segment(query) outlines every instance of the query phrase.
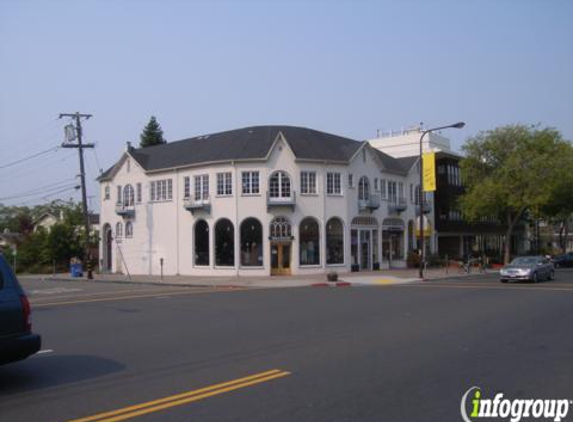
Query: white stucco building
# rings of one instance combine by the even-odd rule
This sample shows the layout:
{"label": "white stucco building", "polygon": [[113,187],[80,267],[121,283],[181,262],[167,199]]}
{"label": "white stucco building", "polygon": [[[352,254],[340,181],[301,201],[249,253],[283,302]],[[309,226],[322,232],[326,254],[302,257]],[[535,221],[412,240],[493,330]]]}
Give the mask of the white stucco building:
{"label": "white stucco building", "polygon": [[[417,161],[395,159],[363,142],[305,128],[286,126],[256,126],[207,135],[161,145],[139,149],[128,147],[119,160],[99,178],[101,190],[101,225],[100,266],[105,271],[139,274],[166,274],[240,276],[303,274],[336,270],[342,272],[404,266],[408,250],[414,249],[414,223],[416,210],[418,177]],[[431,209],[425,224],[430,225],[433,217]]]}

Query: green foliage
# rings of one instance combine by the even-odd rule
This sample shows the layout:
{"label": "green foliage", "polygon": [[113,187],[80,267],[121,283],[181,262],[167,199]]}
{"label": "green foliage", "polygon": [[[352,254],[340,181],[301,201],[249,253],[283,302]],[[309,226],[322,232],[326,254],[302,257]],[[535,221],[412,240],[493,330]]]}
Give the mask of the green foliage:
{"label": "green foliage", "polygon": [[[573,150],[571,144],[563,140],[559,132],[551,128],[540,128],[536,126],[510,125],[483,132],[468,140],[463,149],[466,157],[459,162],[466,191],[460,200],[460,206],[466,218],[475,221],[482,217],[495,216],[508,225],[507,238],[509,238],[516,223],[526,210],[536,215],[559,212],[568,200],[565,192],[568,188],[570,197],[573,180]],[[506,261],[510,253],[506,247]]]}
{"label": "green foliage", "polygon": [[154,116],[151,116],[150,120],[144,128],[142,133],[140,136],[140,147],[146,147],[163,144],[167,143],[163,136],[163,132],[159,124]]}
{"label": "green foliage", "polygon": [[[0,205],[0,227],[7,228],[12,232],[20,234],[17,244],[17,270],[29,272],[45,271],[52,268],[54,262],[59,269],[67,268],[70,258],[75,257],[83,258],[85,243],[85,235],[83,227],[83,216],[81,206],[75,203],[58,201],[48,205],[38,206],[33,208],[23,207],[4,207]],[[63,215],[62,219],[47,230],[41,227],[34,232],[32,221],[48,211],[55,215]],[[4,254],[9,258],[9,262],[12,263],[15,250],[11,249]],[[21,226],[26,230],[19,230]],[[22,220],[27,224],[21,224]]]}

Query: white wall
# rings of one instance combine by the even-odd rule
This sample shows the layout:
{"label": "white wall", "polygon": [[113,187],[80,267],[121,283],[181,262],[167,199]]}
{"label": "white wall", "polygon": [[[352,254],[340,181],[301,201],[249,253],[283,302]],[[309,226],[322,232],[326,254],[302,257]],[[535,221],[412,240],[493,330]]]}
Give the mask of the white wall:
{"label": "white wall", "polygon": [[[293,274],[307,274],[327,271],[325,232],[326,223],[332,216],[343,220],[345,260],[343,265],[331,266],[340,271],[350,271],[350,225],[352,218],[362,215],[375,217],[379,223],[378,250],[381,257],[382,221],[389,216],[387,201],[382,201],[380,208],[372,212],[358,210],[358,184],[361,176],[369,177],[371,194],[380,194],[374,191],[374,178],[400,181],[404,183],[404,194],[408,203],[408,209],[399,215],[391,215],[404,221],[404,248],[406,248],[407,224],[410,219],[414,219],[415,207],[409,200],[409,182],[416,183],[417,173],[404,176],[383,171],[375,154],[367,148],[360,151],[348,165],[319,162],[297,161],[286,140],[281,139],[275,145],[266,161],[238,162],[187,168],[146,174],[133,159],[124,162],[111,181],[101,182],[101,208],[100,225],[110,224],[114,235],[117,222],[125,223],[126,219],[116,214],[117,185],[124,186],[129,182],[136,191],[137,182],[143,185],[143,201],[135,204],[135,217],[133,221],[133,239],[122,237],[118,243],[114,242],[114,255],[112,271],[126,271],[119,261],[118,246],[122,252],[130,273],[160,275],[160,258],[164,259],[163,273],[167,275],[184,274],[226,276],[230,275],[253,276],[270,274],[270,259],[269,224],[277,216],[286,216],[291,222],[294,239],[292,246],[291,266]],[[263,228],[263,267],[240,267],[240,225],[243,220],[250,217],[258,218]],[[299,266],[299,224],[306,217],[313,217],[318,221],[320,230],[320,266]],[[222,218],[227,218],[234,224],[235,238],[235,267],[215,268],[214,245],[215,223]],[[183,207],[184,177],[190,177],[193,195],[193,176],[208,173],[211,207],[210,213],[197,210],[194,215]],[[267,194],[269,177],[276,170],[285,171],[291,177],[291,189],[296,192],[296,204],[294,211],[286,207],[273,207],[267,210]],[[193,262],[194,246],[194,224],[202,218],[209,224],[211,257],[209,267],[196,267]],[[150,181],[173,178],[173,200],[162,202],[150,202]],[[244,196],[241,191],[241,171],[259,170],[260,195]],[[302,170],[316,171],[317,181],[317,195],[300,195],[300,174]],[[231,172],[233,176],[233,196],[221,197],[216,195],[218,172]],[[343,196],[326,196],[326,172],[340,172]],[[108,185],[111,190],[111,199],[105,200],[104,189]],[[354,188],[348,186],[348,173],[354,176]],[[100,256],[103,257],[103,243],[105,235],[102,229]]]}

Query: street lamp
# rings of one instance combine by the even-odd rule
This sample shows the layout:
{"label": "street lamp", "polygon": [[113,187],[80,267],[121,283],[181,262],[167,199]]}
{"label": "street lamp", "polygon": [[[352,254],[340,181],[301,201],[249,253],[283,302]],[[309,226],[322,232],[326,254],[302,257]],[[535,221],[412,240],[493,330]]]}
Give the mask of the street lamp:
{"label": "street lamp", "polygon": [[424,211],[423,188],[423,139],[426,134],[436,131],[451,128],[461,129],[465,126],[465,122],[460,122],[450,125],[437,127],[429,129],[423,131],[420,137],[419,170],[420,175],[419,180],[419,192],[420,226],[420,253],[419,276],[422,280],[424,276],[425,253],[424,236],[424,219],[423,215]]}

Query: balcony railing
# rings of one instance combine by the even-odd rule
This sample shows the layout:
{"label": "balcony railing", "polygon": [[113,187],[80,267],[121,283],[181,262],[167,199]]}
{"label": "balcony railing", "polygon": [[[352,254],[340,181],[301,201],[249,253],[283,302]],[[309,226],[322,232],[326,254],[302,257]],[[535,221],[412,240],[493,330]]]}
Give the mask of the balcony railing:
{"label": "balcony railing", "polygon": [[210,213],[211,211],[211,205],[210,198],[201,196],[201,197],[190,196],[183,199],[183,204],[184,208],[192,213],[199,211]]}
{"label": "balcony railing", "polygon": [[368,199],[359,199],[358,201],[358,205],[359,211],[372,211],[378,209],[380,206],[380,196],[378,195],[369,195]]}
{"label": "balcony railing", "polygon": [[125,218],[134,218],[135,216],[135,209],[134,205],[127,205],[123,203],[116,203],[115,211],[117,215],[121,216]]}
{"label": "balcony railing", "polygon": [[391,213],[400,213],[406,210],[408,206],[407,207],[407,202],[405,198],[397,198],[395,199],[390,199],[388,203],[388,212]]}
{"label": "balcony railing", "polygon": [[290,196],[271,196],[269,191],[267,191],[267,210],[273,207],[289,207],[294,210],[296,203],[296,193],[293,191],[290,192]]}
{"label": "balcony railing", "polygon": [[[423,212],[424,214],[428,214],[431,213],[433,204],[432,205],[432,201],[428,200],[426,200],[424,201]],[[416,214],[419,215],[420,213],[420,205],[418,204],[416,204]]]}

